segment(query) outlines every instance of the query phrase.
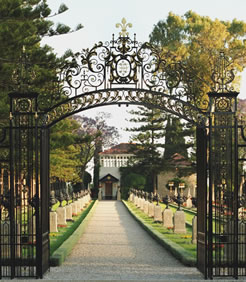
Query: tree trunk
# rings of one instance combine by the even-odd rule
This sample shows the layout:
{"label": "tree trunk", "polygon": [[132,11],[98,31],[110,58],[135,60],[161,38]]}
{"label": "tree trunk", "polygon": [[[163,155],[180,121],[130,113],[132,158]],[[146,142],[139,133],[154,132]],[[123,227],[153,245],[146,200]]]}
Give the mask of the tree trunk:
{"label": "tree trunk", "polygon": [[96,195],[98,194],[99,182],[100,162],[99,155],[99,154],[102,150],[102,143],[100,139],[95,145],[94,158],[94,164],[93,181],[93,186],[95,194]]}

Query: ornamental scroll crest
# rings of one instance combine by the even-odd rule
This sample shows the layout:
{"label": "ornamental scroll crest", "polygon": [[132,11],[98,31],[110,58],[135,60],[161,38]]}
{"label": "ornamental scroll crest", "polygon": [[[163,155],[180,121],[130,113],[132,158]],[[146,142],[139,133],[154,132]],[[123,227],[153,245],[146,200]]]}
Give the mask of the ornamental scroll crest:
{"label": "ornamental scroll crest", "polygon": [[[190,103],[199,109],[200,101],[198,95],[194,95],[194,92],[199,93],[194,88],[193,81],[194,77],[182,63],[163,59],[161,56],[161,50],[147,42],[142,44],[136,40],[136,35],[131,39],[128,34],[127,27],[133,26],[124,20],[115,26],[123,28],[116,39],[113,34],[112,40],[105,43],[100,42],[90,49],[85,49],[81,52],[74,55],[59,71],[59,82],[60,87],[59,91],[59,95],[53,94],[49,97],[39,98],[39,107],[45,111],[54,106],[59,101],[78,97],[88,93],[105,90],[112,93],[120,88],[130,88],[136,90],[151,91],[159,94],[162,93],[176,99],[180,99]],[[87,99],[96,99],[91,97]],[[54,97],[53,101],[50,97]]]}
{"label": "ornamental scroll crest", "polygon": [[124,85],[134,88],[157,91],[172,95],[178,97],[190,96],[189,100],[193,99],[191,84],[192,82],[192,76],[181,62],[169,62],[161,57],[161,50],[146,42],[142,44],[136,40],[136,34],[132,40],[126,31],[128,25],[124,18],[121,24],[117,24],[118,27],[123,26],[118,38],[113,35],[111,41],[104,43],[100,42],[91,49],[84,49],[81,53],[77,53],[67,65],[62,68],[60,80],[68,84],[64,88],[66,94],[71,95],[70,91],[77,95],[87,92],[105,89],[113,89]]}
{"label": "ornamental scroll crest", "polygon": [[[54,122],[58,117],[62,119],[62,113],[67,116],[76,112],[92,107],[115,103],[145,103],[155,106],[153,103],[154,96],[157,99],[165,100],[165,110],[171,112],[175,112],[175,107],[179,109],[179,116],[197,122],[197,117],[202,116],[206,118],[206,114],[209,105],[207,97],[204,97],[197,81],[196,72],[182,62],[177,60],[168,53],[165,56],[158,47],[154,46],[147,42],[143,44],[136,40],[136,34],[131,38],[126,28],[133,26],[124,19],[115,27],[122,28],[118,37],[112,36],[111,40],[105,43],[101,42],[97,43],[90,49],[85,49],[73,55],[58,71],[58,83],[53,84],[59,87],[54,89],[53,93],[47,92],[49,95],[40,95],[38,103],[39,110],[45,113],[47,123]],[[227,75],[227,81],[219,79],[218,71],[216,69],[212,78],[222,89],[226,88],[233,79],[233,77]],[[191,105],[193,116],[187,117],[187,105]],[[147,93],[152,94],[153,100],[146,97]],[[186,110],[180,110],[181,104]],[[168,105],[173,105],[169,110]]]}

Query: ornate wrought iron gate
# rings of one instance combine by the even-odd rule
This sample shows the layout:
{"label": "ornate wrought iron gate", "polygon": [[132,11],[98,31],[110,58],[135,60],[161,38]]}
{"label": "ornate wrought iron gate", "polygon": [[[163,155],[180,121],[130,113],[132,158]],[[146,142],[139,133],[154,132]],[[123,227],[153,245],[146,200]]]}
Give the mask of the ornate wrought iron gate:
{"label": "ornate wrought iron gate", "polygon": [[227,93],[223,92],[221,93],[209,93],[210,101],[209,134],[209,171],[208,210],[208,233],[207,237],[208,265],[207,274],[209,278],[220,276],[232,276],[237,278],[239,274],[238,253],[239,249],[238,240],[238,171],[237,148],[238,133],[237,126],[237,118],[235,115],[237,108],[237,97],[238,93],[234,92]]}
{"label": "ornate wrought iron gate", "polygon": [[245,180],[244,176],[246,167],[242,167],[245,161],[245,152],[243,151],[246,147],[243,124],[238,125],[237,106],[237,97],[238,93],[230,90],[228,83],[232,80],[224,68],[222,73],[217,73],[216,78],[224,83],[218,83],[219,87],[216,92],[209,92],[209,116],[207,124],[202,128],[197,127],[197,167],[198,199],[198,240],[197,251],[198,267],[205,276],[205,278],[224,277],[232,277],[236,278],[246,275],[246,239],[245,216],[245,193],[244,186]]}
{"label": "ornate wrought iron gate", "polygon": [[[1,239],[0,243],[1,255],[1,277],[42,277],[42,275],[49,267],[49,219],[48,211],[49,189],[48,191],[49,169],[48,138],[47,129],[40,130],[38,126],[37,105],[37,93],[16,93],[10,93],[10,117],[9,140],[9,170],[10,176],[7,185],[3,190],[1,194]],[[39,169],[41,164],[42,170]]]}
{"label": "ornate wrought iron gate", "polygon": [[[198,268],[208,278],[227,276],[237,277],[245,274],[246,253],[245,230],[245,178],[243,172],[246,168],[246,154],[241,155],[246,143],[243,125],[238,125],[236,113],[237,93],[230,91],[229,86],[233,79],[232,71],[228,76],[224,62],[217,65],[221,71],[213,74],[215,86],[209,97],[209,101],[198,93],[199,89],[194,83],[196,79],[195,73],[181,62],[177,62],[174,58],[167,58],[156,48],[148,43],[141,44],[134,38],[130,38],[126,30],[127,24],[122,20],[122,30],[118,38],[104,44],[100,42],[90,50],[84,50],[61,68],[56,86],[52,93],[16,92],[10,94],[10,126],[2,130],[1,142],[0,209],[0,277],[42,277],[49,267],[49,196],[50,192],[49,181],[49,127],[70,115],[96,107],[107,105],[133,104],[157,108],[181,118],[197,126],[197,169],[198,199]],[[238,158],[239,152],[242,157]]]}

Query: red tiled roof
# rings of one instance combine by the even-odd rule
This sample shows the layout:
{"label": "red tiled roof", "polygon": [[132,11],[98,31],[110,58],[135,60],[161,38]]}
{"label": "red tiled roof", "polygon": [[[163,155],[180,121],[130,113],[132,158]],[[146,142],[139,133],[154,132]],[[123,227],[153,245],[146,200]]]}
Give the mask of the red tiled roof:
{"label": "red tiled roof", "polygon": [[185,167],[190,166],[193,164],[183,156],[181,154],[177,153],[176,153],[172,155],[170,162],[171,165],[179,166],[183,166]]}
{"label": "red tiled roof", "polygon": [[113,147],[102,152],[99,153],[101,154],[129,154],[131,153],[131,149],[133,144],[131,143],[120,143],[120,144],[113,146]]}

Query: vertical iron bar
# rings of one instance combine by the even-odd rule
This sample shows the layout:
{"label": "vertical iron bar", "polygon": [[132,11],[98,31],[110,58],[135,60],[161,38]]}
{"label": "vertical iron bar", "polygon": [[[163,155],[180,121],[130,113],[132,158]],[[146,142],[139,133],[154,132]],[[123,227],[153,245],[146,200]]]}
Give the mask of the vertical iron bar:
{"label": "vertical iron bar", "polygon": [[[14,232],[14,149],[13,126],[13,121],[11,117],[10,122],[10,131],[9,135],[10,141],[10,206],[9,210],[10,214],[9,213],[10,225],[10,244],[11,270],[11,278],[13,279],[15,276],[15,254],[13,246],[14,244],[13,240]],[[10,112],[12,115],[12,104],[13,102],[11,97],[10,102]]]}
{"label": "vertical iron bar", "polygon": [[[2,273],[3,269],[2,262],[2,208],[0,208],[0,279],[2,279]],[[3,196],[3,191],[2,194]]]}
{"label": "vertical iron bar", "polygon": [[[39,117],[35,116],[35,169],[36,195],[36,231],[35,229],[36,235],[36,278],[41,277],[40,274],[40,269],[42,261],[41,259],[42,255],[42,240],[41,238],[42,234],[41,229],[42,221],[40,218],[40,203],[42,199],[40,199],[39,182],[39,154],[38,133],[38,118]],[[37,110],[37,96],[35,99],[35,114],[36,116]]]}
{"label": "vertical iron bar", "polygon": [[207,277],[207,218],[207,205],[206,201],[207,189],[207,139],[206,128],[204,124],[204,127],[197,127],[196,131],[197,147],[196,157],[197,161],[197,258],[198,268],[204,275],[206,279]]}
{"label": "vertical iron bar", "polygon": [[236,115],[234,118],[234,152],[234,179],[234,195],[233,193],[234,198],[233,201],[234,201],[233,205],[234,209],[233,214],[234,212],[234,262],[234,278],[238,280],[238,235],[238,222],[239,224],[238,217],[238,123]]}
{"label": "vertical iron bar", "polygon": [[212,247],[213,241],[213,232],[212,227],[213,229],[213,224],[212,219],[213,221],[212,206],[212,186],[213,182],[212,175],[212,156],[213,152],[212,151],[213,131],[213,128],[212,119],[210,115],[209,120],[209,192],[208,199],[209,203],[208,220],[208,278],[212,279],[213,277],[213,251]]}

